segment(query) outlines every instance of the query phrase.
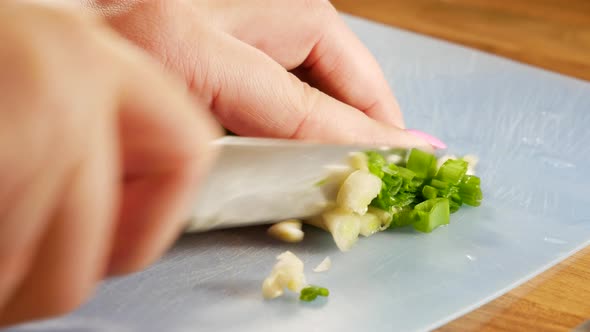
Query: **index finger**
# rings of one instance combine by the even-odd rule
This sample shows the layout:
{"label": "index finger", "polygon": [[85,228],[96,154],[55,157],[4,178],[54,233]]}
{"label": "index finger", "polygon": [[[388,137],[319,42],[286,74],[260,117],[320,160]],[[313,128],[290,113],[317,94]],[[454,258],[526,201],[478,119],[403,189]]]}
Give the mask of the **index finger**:
{"label": "index finger", "polygon": [[298,73],[303,75],[311,84],[330,95],[362,111],[372,118],[401,128],[405,127],[402,114],[398,103],[377,61],[367,48],[349,28],[335,10],[327,10],[328,19],[321,23],[317,41],[306,59],[300,67]]}
{"label": "index finger", "polygon": [[195,27],[193,44],[198,44],[203,48],[189,56],[194,64],[194,73],[188,76],[196,78],[191,86],[195,89],[195,93],[207,101],[219,120],[226,128],[239,135],[299,139],[337,143],[361,143],[405,148],[414,147],[430,148],[430,144],[422,138],[396,127],[371,118],[357,109],[302,82],[280,65],[264,53],[249,45],[217,31],[205,28]]}

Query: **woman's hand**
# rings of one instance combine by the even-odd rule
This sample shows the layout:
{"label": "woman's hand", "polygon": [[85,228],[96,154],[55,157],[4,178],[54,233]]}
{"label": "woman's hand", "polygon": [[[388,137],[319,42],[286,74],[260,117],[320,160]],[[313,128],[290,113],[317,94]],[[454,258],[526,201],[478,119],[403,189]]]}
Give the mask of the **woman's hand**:
{"label": "woman's hand", "polygon": [[240,135],[306,139],[339,142],[355,142],[374,143],[404,147],[427,145],[425,141],[403,130],[404,125],[399,108],[375,59],[347,27],[329,2],[323,0],[95,0],[92,7],[104,16],[112,27],[127,38],[148,51],[184,80],[193,94],[206,103],[225,127]]}
{"label": "woman's hand", "polygon": [[0,4],[0,149],[0,326],[61,314],[73,309],[88,297],[96,283],[106,275],[134,271],[155,260],[176,237],[182,226],[188,204],[212,157],[208,142],[221,131],[204,107],[197,106],[187,94],[185,86],[164,75],[157,64],[94,19],[63,11],[7,2]]}

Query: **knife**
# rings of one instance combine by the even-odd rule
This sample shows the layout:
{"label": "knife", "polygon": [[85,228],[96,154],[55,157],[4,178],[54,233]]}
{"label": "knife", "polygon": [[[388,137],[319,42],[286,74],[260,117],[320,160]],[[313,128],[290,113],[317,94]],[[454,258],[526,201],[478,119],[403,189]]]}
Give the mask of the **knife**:
{"label": "knife", "polygon": [[335,198],[337,188],[326,181],[347,174],[349,153],[377,148],[375,146],[324,144],[281,139],[253,138],[233,136],[226,136],[212,142],[219,150],[218,158],[200,189],[196,202],[193,207],[186,232],[201,232],[215,229],[271,223],[292,218],[307,218],[322,212],[330,201]]}

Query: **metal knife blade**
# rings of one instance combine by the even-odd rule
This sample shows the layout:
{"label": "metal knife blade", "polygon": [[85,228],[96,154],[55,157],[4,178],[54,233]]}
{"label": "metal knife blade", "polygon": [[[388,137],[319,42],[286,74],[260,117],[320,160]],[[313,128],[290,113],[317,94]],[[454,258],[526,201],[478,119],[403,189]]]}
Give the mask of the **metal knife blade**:
{"label": "metal knife blade", "polygon": [[350,153],[376,147],[353,145],[343,145],[321,144],[289,140],[226,136],[212,143],[220,148],[218,159],[201,188],[186,232],[199,232],[215,229],[269,223],[291,218],[304,218],[319,214],[329,201],[329,191],[317,184],[333,172],[347,168],[347,159]]}

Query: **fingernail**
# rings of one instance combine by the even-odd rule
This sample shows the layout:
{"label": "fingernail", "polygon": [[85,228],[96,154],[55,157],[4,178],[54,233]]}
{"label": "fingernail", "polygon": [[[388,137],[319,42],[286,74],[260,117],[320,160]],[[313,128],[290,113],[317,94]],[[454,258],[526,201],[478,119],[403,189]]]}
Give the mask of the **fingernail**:
{"label": "fingernail", "polygon": [[438,149],[446,149],[447,145],[439,139],[431,135],[417,130],[412,129],[408,129],[405,131],[415,136],[423,139],[426,141],[435,148]]}

